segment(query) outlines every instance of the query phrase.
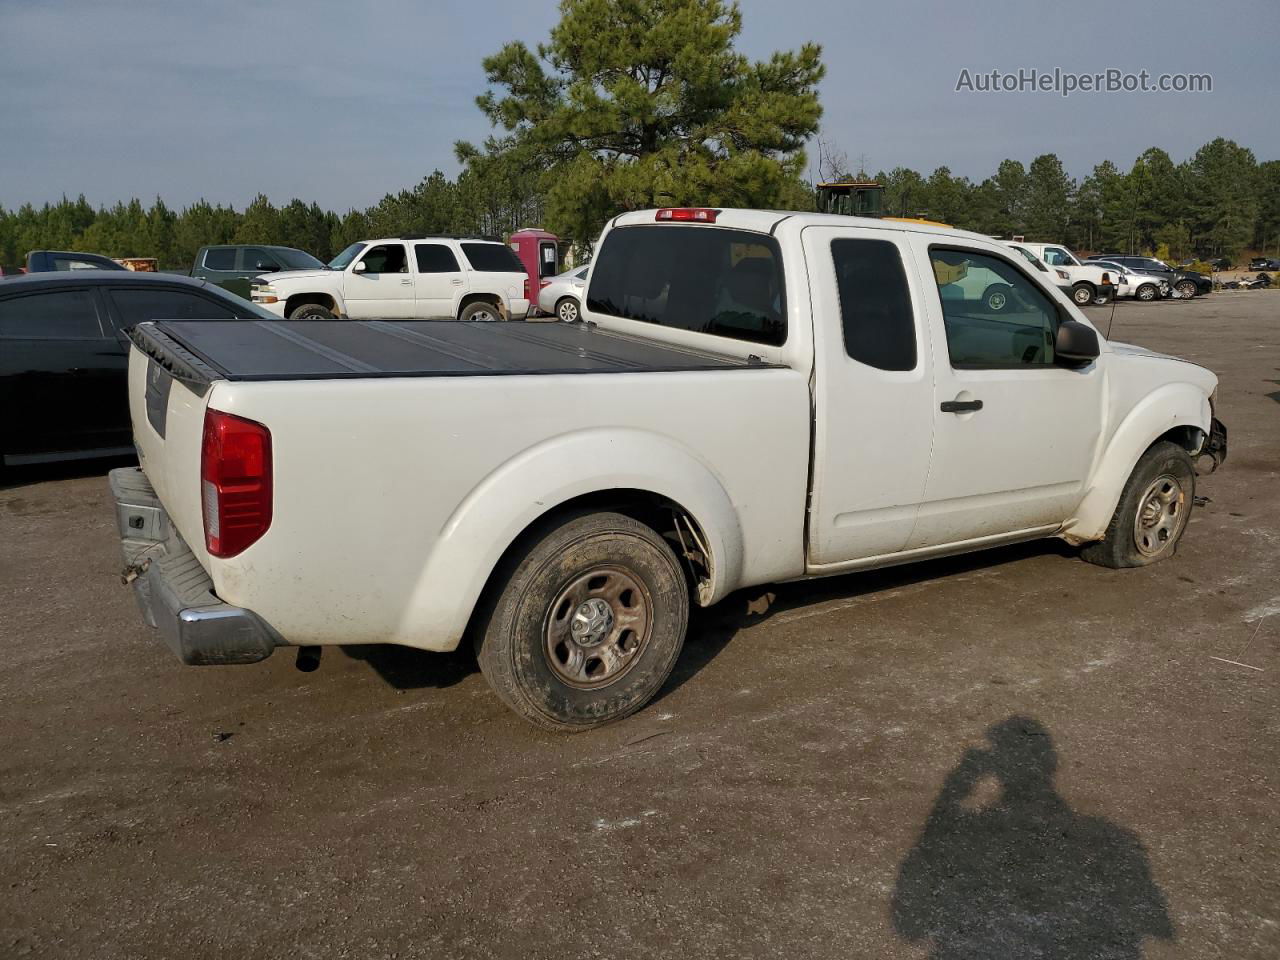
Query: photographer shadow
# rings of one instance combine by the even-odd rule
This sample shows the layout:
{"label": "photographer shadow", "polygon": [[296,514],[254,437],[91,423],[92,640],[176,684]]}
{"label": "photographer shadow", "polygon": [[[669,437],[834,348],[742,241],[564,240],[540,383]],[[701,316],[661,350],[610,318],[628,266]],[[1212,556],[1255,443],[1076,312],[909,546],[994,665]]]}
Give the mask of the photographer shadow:
{"label": "photographer shadow", "polygon": [[1067,960],[1140,958],[1143,938],[1175,939],[1165,897],[1153,880],[1146,852],[1135,834],[1105,819],[1075,813],[1053,787],[1057,758],[1049,734],[1036,720],[1014,716],[987,730],[990,749],[970,750],[948,776],[918,840],[900,868],[892,904],[892,921],[897,934],[911,941],[932,940],[934,960],[986,960],[1033,957]]}

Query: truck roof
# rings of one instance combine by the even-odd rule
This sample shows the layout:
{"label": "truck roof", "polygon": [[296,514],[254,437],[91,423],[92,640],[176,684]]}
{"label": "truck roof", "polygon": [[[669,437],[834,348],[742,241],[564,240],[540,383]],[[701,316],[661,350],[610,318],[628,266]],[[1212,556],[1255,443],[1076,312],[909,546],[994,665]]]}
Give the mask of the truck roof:
{"label": "truck roof", "polygon": [[[844,215],[794,211],[780,211],[730,208],[716,208],[715,226],[773,234],[784,222],[789,226],[855,226],[867,229],[919,233],[981,241],[989,244],[993,240],[987,235],[924,222],[858,217]],[[658,208],[620,214],[611,221],[611,226],[627,226],[647,224],[666,226],[671,224],[657,222]],[[704,224],[690,224],[686,221],[675,225],[701,226]]]}
{"label": "truck roof", "polygon": [[156,320],[136,325],[127,333],[136,346],[183,382],[202,387],[216,380],[245,381],[654,372],[755,369],[773,366],[753,360],[733,358],[609,332],[589,324],[552,323],[393,321],[245,321],[217,323]]}

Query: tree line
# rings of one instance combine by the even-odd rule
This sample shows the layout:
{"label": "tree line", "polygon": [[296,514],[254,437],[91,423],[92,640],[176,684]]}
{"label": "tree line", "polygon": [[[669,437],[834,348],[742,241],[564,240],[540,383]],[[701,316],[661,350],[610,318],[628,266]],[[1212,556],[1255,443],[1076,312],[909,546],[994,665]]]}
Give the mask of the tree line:
{"label": "tree line", "polygon": [[921,216],[990,235],[1065,243],[1078,250],[1123,253],[1151,253],[1176,259],[1216,256],[1236,257],[1245,249],[1274,252],[1280,247],[1280,161],[1257,162],[1252,152],[1230,140],[1217,138],[1203,145],[1186,161],[1176,164],[1166,151],[1155,146],[1143,152],[1126,172],[1106,159],[1080,181],[1070,178],[1056,154],[1042,154],[1025,166],[1018,160],[1005,159],[992,176],[977,182],[952,175],[947,166],[937,168],[928,176],[900,167],[876,175],[885,186],[885,209],[893,215]]}
{"label": "tree line", "polygon": [[[13,266],[31,249],[76,249],[116,256],[153,256],[165,270],[189,267],[199,246],[218,242],[297,246],[326,260],[356,240],[408,233],[506,235],[523,226],[539,225],[587,247],[611,217],[627,209],[688,205],[804,210],[815,206],[814,184],[806,182],[807,148],[818,134],[822,112],[817,89],[825,70],[817,43],[754,62],[735,50],[743,19],[737,3],[724,0],[560,0],[561,18],[544,44],[510,43],[483,61],[488,89],[475,100],[496,131],[483,144],[455,143],[462,172],[453,180],[436,170],[411,189],[388,195],[370,209],[336,213],[296,199],[279,208],[260,194],[242,211],[202,200],[181,210],[132,200],[96,210],[82,198],[0,211],[0,264]],[[1250,150],[1218,137],[1181,164],[1157,147],[1145,151],[1126,172],[1105,160],[1080,182],[1073,179],[1053,152],[1030,161],[1005,160],[991,176],[976,182],[940,166],[928,175],[901,166],[875,175],[886,188],[886,213],[935,219],[982,233],[1068,243],[1080,251],[1151,252],[1174,258],[1236,254],[1248,247],[1272,253],[1280,242],[1280,161],[1258,162]],[[818,136],[820,172],[827,177],[850,173],[840,154],[825,153]]]}

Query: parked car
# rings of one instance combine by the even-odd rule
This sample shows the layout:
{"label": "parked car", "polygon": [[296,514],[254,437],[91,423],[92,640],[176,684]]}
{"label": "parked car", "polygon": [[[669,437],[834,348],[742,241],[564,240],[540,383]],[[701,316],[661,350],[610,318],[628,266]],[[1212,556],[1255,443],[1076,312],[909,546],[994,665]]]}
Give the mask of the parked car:
{"label": "parked car", "polygon": [[29,252],[26,261],[26,274],[79,270],[102,270],[125,271],[126,267],[110,258],[92,253],[61,251],[38,250]]}
{"label": "parked car", "polygon": [[123,454],[133,452],[126,386],[128,342],[123,333],[131,324],[160,318],[215,320],[271,317],[249,303],[207,283],[173,275],[135,273],[124,270],[77,270],[12,277],[0,285],[0,409],[7,413],[0,421],[0,466]]}
{"label": "parked car", "polygon": [[443,319],[478,320],[525,319],[530,305],[529,277],[511,247],[493,238],[408,236],[353,243],[324,269],[263,274],[251,287],[252,300],[280,317],[294,319]]}
{"label": "parked car", "polygon": [[[1152,564],[1174,554],[1195,500],[1194,460],[1216,465],[1226,456],[1226,432],[1214,414],[1217,378],[1206,368],[1105,339],[1041,274],[1001,243],[973,233],[899,222],[747,210],[667,209],[625,213],[612,220],[596,248],[580,323],[530,325],[422,323],[143,323],[131,330],[130,401],[141,466],[110,475],[126,562],[147,616],[185,663],[250,663],[292,644],[309,667],[324,645],[390,642],[440,652],[474,637],[482,671],[498,696],[525,719],[552,729],[582,729],[637,711],[662,685],[680,654],[690,604],[710,605],[742,587],[872,568],[1047,536],[1082,545],[1085,559],[1111,568]],[[1016,311],[992,311],[983,300],[944,292],[959,275],[1010,287]]]}
{"label": "parked car", "polygon": [[561,320],[567,322],[574,322],[579,319],[586,280],[590,266],[580,266],[543,281],[538,297],[538,306],[543,313],[556,316]]}
{"label": "parked car", "polygon": [[1213,257],[1206,260],[1214,272],[1219,272],[1231,269],[1234,265],[1228,258],[1222,257]]}
{"label": "parked car", "polygon": [[1044,262],[1051,268],[1065,273],[1070,288],[1068,294],[1077,305],[1084,306],[1095,302],[1108,279],[1114,285],[1116,277],[1103,277],[1107,271],[1091,263],[1082,263],[1066,246],[1054,244],[1029,243],[1021,241],[1016,243],[1006,242],[1007,246],[1023,249]]}
{"label": "parked car", "polygon": [[1188,299],[1198,295],[1211,293],[1213,289],[1213,282],[1211,278],[1197,272],[1176,270],[1162,261],[1152,257],[1118,254],[1108,254],[1091,256],[1088,262],[1107,261],[1120,264],[1131,270],[1165,279],[1178,297]]}
{"label": "parked car", "polygon": [[212,245],[201,247],[197,253],[190,276],[211,281],[246,299],[250,298],[250,284],[259,276],[284,270],[325,270],[325,264],[310,254],[296,248],[266,245]]}
{"label": "parked car", "polygon": [[1116,262],[1101,260],[1091,260],[1088,262],[1113,269],[1118,277],[1116,296],[1118,299],[1133,298],[1146,303],[1171,296],[1172,290],[1168,281],[1162,277],[1136,272]]}
{"label": "parked car", "polygon": [[1264,257],[1256,257],[1251,259],[1248,270],[1253,271],[1275,271],[1280,270],[1280,260]]}

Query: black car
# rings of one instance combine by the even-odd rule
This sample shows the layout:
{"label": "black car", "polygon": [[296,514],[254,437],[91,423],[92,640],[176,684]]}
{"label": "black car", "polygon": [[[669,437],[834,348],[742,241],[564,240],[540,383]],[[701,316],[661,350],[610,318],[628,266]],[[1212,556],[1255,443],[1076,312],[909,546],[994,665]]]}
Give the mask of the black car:
{"label": "black car", "polygon": [[1280,260],[1272,258],[1260,257],[1256,257],[1250,260],[1249,271],[1275,271],[1280,270]]}
{"label": "black car", "polygon": [[1151,257],[1117,254],[1103,254],[1089,257],[1086,262],[1103,260],[1117,263],[1136,273],[1143,273],[1157,276],[1168,281],[1171,288],[1178,297],[1187,298],[1212,292],[1213,288],[1213,281],[1205,275],[1191,271],[1176,270],[1160,260]]}
{"label": "black car", "polygon": [[208,282],[172,275],[106,270],[74,270],[7,278],[0,286],[0,411],[0,467],[133,452],[127,394],[127,328],[144,320],[172,318],[218,320],[278,318]]}

